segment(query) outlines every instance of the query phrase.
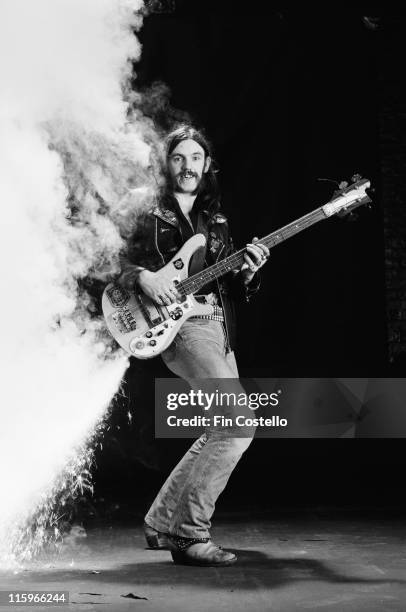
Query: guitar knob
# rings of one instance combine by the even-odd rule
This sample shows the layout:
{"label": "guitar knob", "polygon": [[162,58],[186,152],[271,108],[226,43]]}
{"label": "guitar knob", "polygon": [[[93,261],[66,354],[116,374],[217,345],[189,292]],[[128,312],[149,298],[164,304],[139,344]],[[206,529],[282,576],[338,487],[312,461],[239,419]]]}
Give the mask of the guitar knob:
{"label": "guitar knob", "polygon": [[153,334],[152,333],[151,331],[147,331],[149,332],[145,332],[147,333],[145,334],[147,338],[151,338]]}
{"label": "guitar knob", "polygon": [[145,345],[143,341],[141,340],[137,340],[139,341],[132,341],[129,346],[129,347],[132,352],[143,349]]}
{"label": "guitar knob", "polygon": [[149,343],[150,346],[155,346],[157,344],[156,340],[151,340]]}

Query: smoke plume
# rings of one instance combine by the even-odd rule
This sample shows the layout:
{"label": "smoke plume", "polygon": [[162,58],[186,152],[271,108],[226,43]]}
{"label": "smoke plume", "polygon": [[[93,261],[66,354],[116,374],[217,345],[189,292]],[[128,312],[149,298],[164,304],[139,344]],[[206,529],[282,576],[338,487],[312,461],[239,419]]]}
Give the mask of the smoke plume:
{"label": "smoke plume", "polygon": [[79,475],[85,463],[87,441],[106,411],[127,366],[127,357],[111,347],[95,298],[86,291],[86,277],[104,282],[117,271],[117,254],[123,243],[120,234],[130,209],[135,209],[140,195],[154,187],[148,165],[153,127],[133,110],[130,114],[131,92],[129,86],[132,64],[140,55],[140,46],[134,32],[142,26],[142,0],[2,0],[0,7],[0,197],[1,204],[0,255],[2,291],[0,318],[2,326],[0,436],[0,561],[4,565],[12,559],[21,530],[67,480],[66,473]]}

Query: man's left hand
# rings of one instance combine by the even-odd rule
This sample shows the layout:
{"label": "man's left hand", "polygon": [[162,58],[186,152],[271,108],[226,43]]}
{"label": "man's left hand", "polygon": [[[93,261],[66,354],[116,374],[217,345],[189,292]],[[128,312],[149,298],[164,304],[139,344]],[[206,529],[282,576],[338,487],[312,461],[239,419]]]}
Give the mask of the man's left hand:
{"label": "man's left hand", "polygon": [[245,286],[249,284],[253,278],[254,274],[265,264],[269,257],[270,253],[269,249],[265,245],[258,243],[258,238],[254,236],[252,243],[248,243],[244,255],[245,263],[242,265],[241,270]]}

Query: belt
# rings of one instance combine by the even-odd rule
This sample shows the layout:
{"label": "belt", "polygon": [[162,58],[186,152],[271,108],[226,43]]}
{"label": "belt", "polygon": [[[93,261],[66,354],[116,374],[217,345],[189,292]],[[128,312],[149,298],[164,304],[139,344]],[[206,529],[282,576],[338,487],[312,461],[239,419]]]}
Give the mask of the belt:
{"label": "belt", "polygon": [[220,322],[224,322],[224,318],[223,309],[217,305],[218,301],[216,294],[212,293],[207,295],[194,295],[195,299],[200,303],[205,304],[209,304],[213,306],[213,314],[203,315],[198,315],[190,317],[190,319],[197,318],[219,321]]}

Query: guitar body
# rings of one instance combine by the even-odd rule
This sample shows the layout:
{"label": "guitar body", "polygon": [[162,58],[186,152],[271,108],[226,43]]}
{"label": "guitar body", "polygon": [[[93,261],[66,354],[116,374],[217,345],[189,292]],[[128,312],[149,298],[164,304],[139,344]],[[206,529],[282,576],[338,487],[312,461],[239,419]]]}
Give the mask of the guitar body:
{"label": "guitar body", "polygon": [[[167,306],[158,305],[141,291],[132,293],[116,283],[111,283],[105,288],[102,299],[102,307],[107,326],[111,334],[124,350],[134,357],[141,359],[151,358],[161,353],[171,344],[183,323],[192,316],[213,314],[213,306],[206,304],[201,304],[191,295],[186,295],[179,301]],[[196,234],[188,240],[171,260],[156,273],[175,284],[187,279],[190,260],[196,250],[205,246],[206,240],[203,234]]]}

